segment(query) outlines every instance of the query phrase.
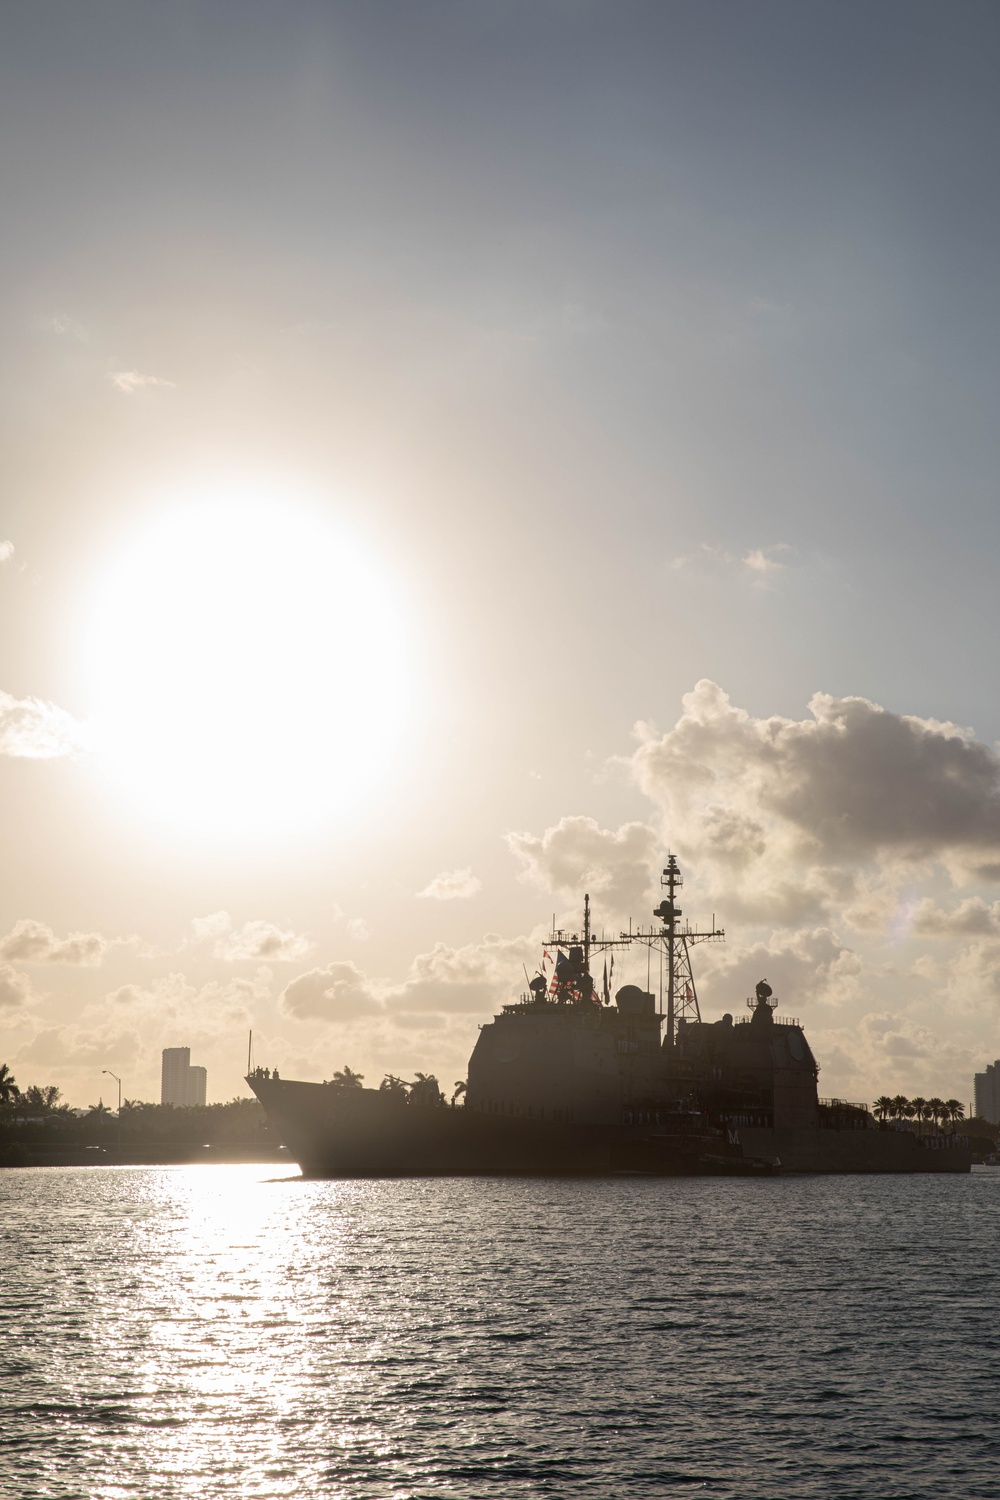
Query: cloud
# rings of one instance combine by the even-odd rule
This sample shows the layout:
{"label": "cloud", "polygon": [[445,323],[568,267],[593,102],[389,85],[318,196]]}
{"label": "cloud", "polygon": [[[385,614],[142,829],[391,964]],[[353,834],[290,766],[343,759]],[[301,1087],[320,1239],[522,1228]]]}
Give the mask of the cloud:
{"label": "cloud", "polygon": [[442,872],[433,878],[426,887],[416,894],[421,898],[428,898],[442,901],[471,898],[481,890],[481,881],[473,873],[469,867]]}
{"label": "cloud", "polygon": [[202,1036],[224,1032],[236,1024],[245,1025],[254,1007],[270,997],[270,970],[260,967],[253,978],[232,977],[198,986],[180,972],[172,972],[159,977],[149,984],[129,983],[118,987],[103,997],[102,1001],[88,1008],[88,1015],[104,1018],[110,1005],[113,1013],[133,1017],[147,1035],[155,1027],[157,1032],[195,1031]]}
{"label": "cloud", "polygon": [[527,937],[508,938],[489,933],[479,941],[456,947],[442,942],[415,957],[403,983],[373,979],[351,961],[339,961],[311,970],[292,981],[279,996],[280,1011],[297,1019],[340,1023],[363,1017],[381,1017],[405,1025],[407,1016],[441,1014],[482,1014],[521,991],[522,965],[536,958],[538,941]]}
{"label": "cloud", "polygon": [[315,968],[292,981],[279,996],[279,1007],[285,1014],[301,1020],[339,1021],[380,1013],[383,1007],[366,975],[351,960],[329,963],[325,968]]}
{"label": "cloud", "polygon": [[[630,764],[638,785],[660,806],[678,842],[724,863],[750,865],[762,861],[832,866],[886,856],[913,861],[933,857],[951,862],[984,879],[1000,879],[1000,757],[956,724],[895,713],[863,698],[814,694],[810,719],[756,718],[734,705],[716,683],[704,679],[683,699],[684,711],[673,729],[662,735],[646,724],[637,725],[639,744]],[[740,820],[745,837],[732,838],[732,819]]]}
{"label": "cloud", "polygon": [[110,943],[99,933],[71,933],[64,939],[59,939],[47,925],[28,919],[21,919],[0,942],[0,957],[20,963],[59,964],[83,966],[100,966]]}
{"label": "cloud", "polygon": [[764,578],[786,569],[788,563],[775,554],[789,553],[792,549],[786,544],[780,543],[771,547],[751,549],[741,560],[742,566],[752,575]]}
{"label": "cloud", "polygon": [[941,939],[983,935],[1000,935],[1000,901],[989,905],[977,896],[965,900],[952,910],[944,910],[928,897],[918,904],[913,917],[912,930],[916,935]]}
{"label": "cloud", "polygon": [[85,327],[76,320],[64,314],[53,314],[46,322],[46,326],[53,332],[61,336],[70,338],[78,342],[85,342],[89,336]]}
{"label": "cloud", "polygon": [[236,930],[227,911],[220,911],[192,921],[196,942],[211,942],[213,956],[225,962],[260,961],[290,962],[304,958],[312,949],[312,944],[307,937],[262,920],[249,921]]}
{"label": "cloud", "polygon": [[0,564],[6,563],[13,557],[15,549],[12,541],[6,540],[0,540]]}
{"label": "cloud", "polygon": [[[15,1053],[15,1061],[18,1065],[28,1062],[45,1067],[64,1065],[74,1069],[84,1066],[92,1069],[111,1060],[120,1068],[134,1063],[143,1051],[140,1035],[134,1030],[123,1031],[108,1025],[92,1028],[58,1025],[41,1029]],[[114,1086],[109,1082],[106,1087],[110,1089]]]}
{"label": "cloud", "polygon": [[158,377],[141,373],[135,369],[112,372],[109,377],[117,389],[126,394],[131,394],[137,389],[149,386],[159,386],[175,388],[174,382]]}
{"label": "cloud", "polygon": [[17,1009],[39,998],[26,975],[20,974],[4,961],[0,959],[0,1010],[12,1010]]}
{"label": "cloud", "polygon": [[86,729],[64,710],[53,704],[34,698],[19,700],[0,690],[0,754],[16,758],[43,759],[77,755],[88,747],[89,737]]}
{"label": "cloud", "polygon": [[787,569],[796,556],[795,550],[790,544],[779,542],[767,546],[751,548],[742,554],[704,543],[693,553],[677,556],[672,559],[671,566],[675,571],[688,570],[739,573],[758,586],[765,586],[779,574]]}
{"label": "cloud", "polygon": [[505,843],[522,863],[522,876],[546,890],[579,896],[586,891],[599,898],[605,909],[614,913],[637,911],[649,895],[661,842],[659,835],[645,823],[631,822],[614,831],[604,829],[591,817],[567,816],[540,837],[524,832],[508,832]]}
{"label": "cloud", "polygon": [[781,1014],[801,1015],[817,1004],[841,1005],[856,997],[863,961],[832,929],[820,927],[772,934],[770,938],[744,947],[715,947],[698,950],[702,957],[703,988],[712,1005],[740,1012],[746,999],[752,996],[757,981],[766,977],[772,986]]}

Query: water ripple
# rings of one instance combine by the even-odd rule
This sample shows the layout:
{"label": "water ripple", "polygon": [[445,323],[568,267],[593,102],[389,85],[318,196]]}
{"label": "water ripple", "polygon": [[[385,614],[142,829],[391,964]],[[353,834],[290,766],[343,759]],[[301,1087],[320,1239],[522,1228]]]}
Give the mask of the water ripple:
{"label": "water ripple", "polygon": [[306,1182],[265,1167],[19,1170],[0,1174],[0,1495],[25,1500],[327,1496],[349,1500],[708,1496],[721,1500],[835,1500],[874,1494],[883,1500],[993,1500],[1000,1446],[994,1426],[1000,1276],[993,1254],[1000,1211],[1000,1172],[961,1178],[727,1180]]}

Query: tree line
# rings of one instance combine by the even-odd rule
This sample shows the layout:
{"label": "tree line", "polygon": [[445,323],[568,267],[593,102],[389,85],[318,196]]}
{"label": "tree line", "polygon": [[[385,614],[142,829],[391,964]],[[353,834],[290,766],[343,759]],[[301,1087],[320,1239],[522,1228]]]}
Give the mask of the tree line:
{"label": "tree line", "polygon": [[879,1119],[912,1120],[918,1123],[933,1123],[936,1127],[950,1123],[954,1124],[964,1119],[965,1113],[964,1105],[957,1099],[942,1100],[936,1097],[925,1099],[921,1097],[908,1098],[902,1095],[892,1096],[881,1096],[874,1102],[873,1111]]}

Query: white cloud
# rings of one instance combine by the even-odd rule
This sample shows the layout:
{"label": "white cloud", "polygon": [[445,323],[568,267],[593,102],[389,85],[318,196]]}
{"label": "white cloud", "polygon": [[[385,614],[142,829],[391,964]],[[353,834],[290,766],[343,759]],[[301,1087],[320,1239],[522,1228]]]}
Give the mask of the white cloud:
{"label": "white cloud", "polygon": [[89,338],[86,328],[76,320],[64,314],[53,314],[47,321],[47,327],[53,332],[61,336],[70,338],[78,342],[84,342]]}
{"label": "white cloud", "polygon": [[750,574],[764,578],[786,569],[788,565],[778,554],[788,554],[792,549],[786,544],[780,543],[767,548],[750,549],[741,559],[742,565]]}
{"label": "white cloud", "polygon": [[249,921],[237,929],[233,927],[232,920],[227,912],[221,911],[194,920],[192,924],[196,942],[210,942],[213,956],[225,962],[260,961],[290,962],[304,958],[311,950],[313,945],[306,936],[262,920]]}
{"label": "white cloud", "polygon": [[174,387],[174,382],[156,376],[144,374],[134,369],[112,372],[109,377],[117,389],[124,393],[129,394],[142,387],[153,386]]}
{"label": "white cloud", "polygon": [[630,913],[640,909],[650,894],[661,841],[659,835],[645,823],[631,822],[614,831],[601,828],[593,817],[567,816],[540,837],[522,831],[506,834],[507,845],[523,864],[522,876],[545,890],[580,896],[587,890],[610,913]]}
{"label": "white cloud", "polygon": [[691,570],[721,573],[739,573],[758,586],[765,585],[787,569],[796,556],[795,549],[789,544],[781,542],[765,546],[750,548],[744,554],[703,543],[695,552],[674,557],[670,566],[676,571]]}
{"label": "white cloud", "polygon": [[442,872],[433,878],[424,889],[417,893],[418,897],[444,901],[470,898],[481,890],[481,881],[473,873],[469,867]]}
{"label": "white cloud", "polygon": [[96,966],[101,964],[110,942],[99,933],[72,933],[60,940],[47,925],[26,918],[16,923],[10,932],[0,940],[0,957],[19,963],[60,964],[83,966]]}
{"label": "white cloud", "polygon": [[76,755],[88,748],[89,738],[87,729],[64,710],[53,704],[32,698],[19,700],[0,690],[0,754],[16,758],[42,759]]}
{"label": "white cloud", "polygon": [[15,549],[12,541],[8,540],[0,540],[0,564],[6,563],[13,557]]}

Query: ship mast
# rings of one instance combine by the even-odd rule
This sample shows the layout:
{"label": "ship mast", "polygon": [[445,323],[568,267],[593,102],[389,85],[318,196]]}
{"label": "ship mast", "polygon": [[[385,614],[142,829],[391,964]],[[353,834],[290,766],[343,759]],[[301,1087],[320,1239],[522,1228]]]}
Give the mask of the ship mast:
{"label": "ship mast", "polygon": [[[683,883],[676,857],[669,853],[667,866],[663,869],[660,884],[665,896],[652,914],[661,921],[658,927],[628,929],[616,937],[594,936],[591,923],[589,894],[585,894],[582,945],[579,932],[569,933],[554,926],[548,942],[554,946],[570,948],[570,962],[576,964],[576,974],[581,981],[586,975],[589,982],[591,954],[623,947],[639,942],[665,956],[667,972],[666,1033],[662,1042],[666,1049],[673,1048],[679,1023],[690,1019],[701,1020],[689,949],[697,942],[725,939],[724,929],[716,928],[714,914],[710,929],[696,930],[687,922],[681,925],[678,919],[683,915],[674,898]],[[591,994],[593,986],[588,983],[584,993]],[[561,967],[557,963],[557,979]]]}
{"label": "ship mast", "polygon": [[676,893],[683,883],[676,857],[671,853],[659,881],[665,896],[652,914],[660,920],[660,928],[640,929],[628,935],[656,947],[667,957],[667,995],[665,1048],[673,1048],[679,1023],[689,1019],[700,1021],[700,1012],[689,950],[696,942],[725,939],[724,929],[716,928],[714,916],[708,930],[693,929],[688,922],[681,926],[679,922],[682,912],[676,901]]}

